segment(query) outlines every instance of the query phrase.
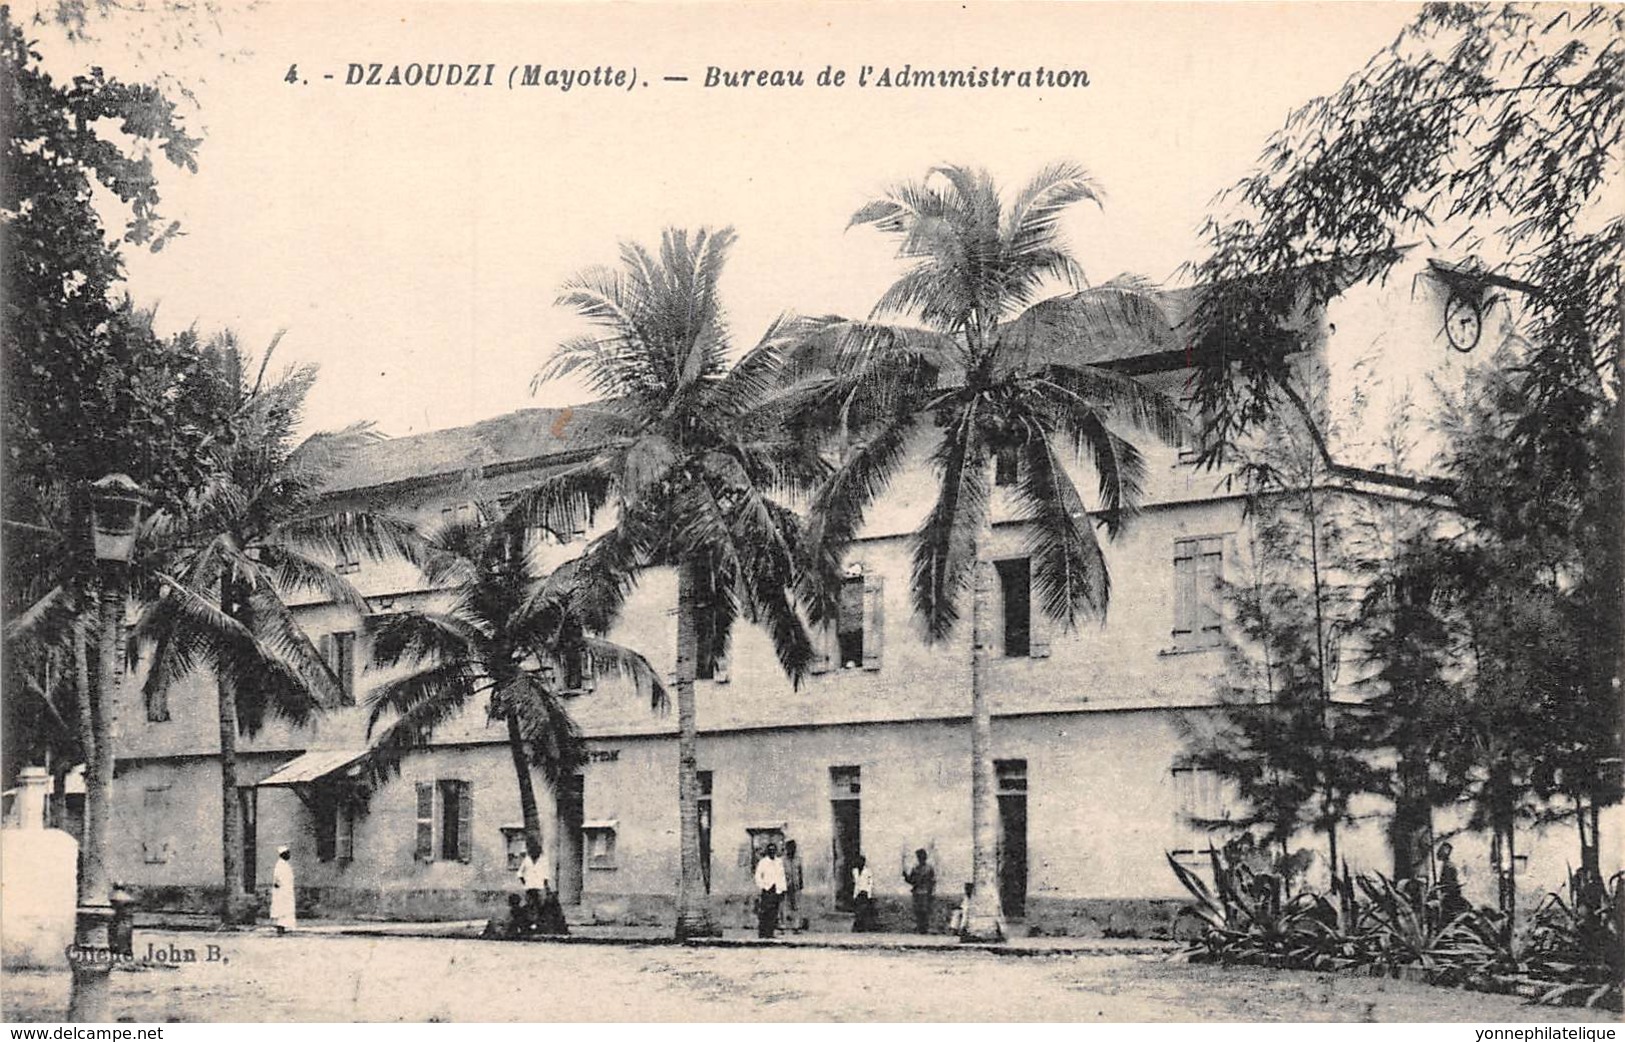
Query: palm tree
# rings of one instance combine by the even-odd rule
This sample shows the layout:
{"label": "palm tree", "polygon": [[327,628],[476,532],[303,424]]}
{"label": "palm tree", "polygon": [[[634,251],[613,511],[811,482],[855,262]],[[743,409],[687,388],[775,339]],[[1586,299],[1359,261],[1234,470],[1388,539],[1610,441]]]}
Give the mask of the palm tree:
{"label": "palm tree", "polygon": [[342,696],[339,681],[296,620],[287,599],[313,593],[366,614],[367,601],[329,562],[345,559],[419,559],[417,535],[405,522],[363,512],[330,511],[320,499],[325,483],[353,452],[379,438],[366,423],[295,440],[303,405],[317,375],[313,365],[267,377],[274,341],[250,378],[251,362],[228,333],[207,347],[206,354],[222,375],[222,413],[230,417],[232,436],[216,444],[214,476],[159,535],[167,557],[157,574],[158,593],[145,607],[135,629],[136,646],[150,653],[151,665],[145,684],[149,695],[203,667],[214,675],[218,693],[222,813],[223,919],[230,924],[252,919],[254,909],[244,892],[236,749],[239,734],[255,734],[269,713],[300,724]]}
{"label": "palm tree", "polygon": [[[535,385],[578,372],[603,399],[588,419],[600,448],[538,483],[515,508],[554,530],[568,531],[608,504],[615,508],[616,527],[591,543],[579,564],[603,602],[585,613],[594,627],[605,626],[643,568],[672,565],[678,574],[675,682],[679,735],[680,873],[676,931],[679,938],[716,934],[706,895],[700,860],[694,680],[701,657],[711,660],[724,650],[733,621],[740,616],[767,628],[784,672],[798,685],[813,656],[811,642],[791,598],[800,536],[800,520],[774,497],[811,489],[829,470],[812,446],[778,424],[768,407],[776,390],[780,350],[773,335],[730,366],[728,336],[716,284],[735,234],[731,232],[666,230],[658,258],[636,244],[622,245],[620,270],[589,268],[567,282],[558,301],[591,323],[594,332],[565,342],[537,374]],[[713,636],[701,647],[700,627]]]}
{"label": "palm tree", "polygon": [[569,563],[546,578],[536,573],[523,526],[503,521],[488,525],[482,518],[498,516],[494,505],[481,504],[481,519],[451,521],[428,537],[424,578],[446,599],[440,610],[422,609],[376,618],[372,665],[386,670],[406,663],[409,671],[380,685],[368,698],[368,738],[387,715],[394,718],[373,742],[369,766],[374,779],[398,768],[402,756],[428,744],[438,726],[460,714],[479,694],[488,694],[488,718],[506,724],[528,847],[533,858],[542,851],[541,823],[530,766],[539,766],[550,786],[580,765],[585,749],[566,702],[583,690],[583,677],[605,671],[630,679],[660,709],[667,695],[653,667],[640,654],[586,633],[572,605],[580,590],[577,569]]}
{"label": "palm tree", "polygon": [[[1086,363],[1105,337],[1168,334],[1168,323],[1151,297],[1127,281],[1087,289],[1078,266],[1059,238],[1059,220],[1070,205],[1100,198],[1088,173],[1066,163],[1045,169],[1006,206],[989,174],[956,166],[935,168],[924,182],[902,183],[856,212],[849,225],[871,225],[899,240],[899,257],[914,263],[882,296],[868,322],[829,317],[794,322],[787,330],[787,371],[801,380],[793,422],[834,432],[840,439],[842,462],[814,498],[807,553],[817,562],[810,614],[815,623],[832,617],[835,568],[869,507],[926,435],[940,484],[934,506],[913,539],[912,600],[932,642],[952,633],[966,587],[972,590],[973,898],[966,933],[968,939],[998,939],[1002,931],[994,865],[991,727],[986,688],[987,598],[991,583],[988,462],[1001,454],[1020,468],[1012,493],[1024,510],[1034,587],[1042,612],[1068,627],[1107,608],[1110,586],[1106,562],[1081,496],[1066,469],[1067,455],[1091,462],[1098,476],[1099,522],[1112,537],[1136,507],[1145,472],[1141,454],[1112,428],[1120,423],[1174,441],[1188,425],[1177,403],[1127,377]],[[1056,282],[1071,292],[1042,296]]]}

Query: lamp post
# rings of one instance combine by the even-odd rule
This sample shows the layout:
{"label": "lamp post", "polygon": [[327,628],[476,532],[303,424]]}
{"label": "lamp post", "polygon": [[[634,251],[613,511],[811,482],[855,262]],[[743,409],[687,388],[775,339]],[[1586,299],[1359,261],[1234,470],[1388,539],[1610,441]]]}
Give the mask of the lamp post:
{"label": "lamp post", "polygon": [[72,982],[69,1019],[75,1022],[104,1022],[109,1020],[109,975],[113,959],[109,935],[113,914],[106,861],[114,764],[112,741],[121,680],[118,646],[123,623],[127,570],[134,553],[138,523],[149,498],[136,482],[124,474],[111,474],[90,485],[90,515],[94,552],[97,561],[100,617],[97,677],[90,703],[91,733],[87,737],[86,812],[81,858],[74,948],[69,953]]}

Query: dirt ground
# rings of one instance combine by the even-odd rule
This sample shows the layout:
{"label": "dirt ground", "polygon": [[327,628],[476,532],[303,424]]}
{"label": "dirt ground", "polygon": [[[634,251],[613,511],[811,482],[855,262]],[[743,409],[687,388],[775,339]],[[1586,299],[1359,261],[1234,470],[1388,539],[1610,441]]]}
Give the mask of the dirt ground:
{"label": "dirt ground", "polygon": [[[1013,957],[974,952],[703,948],[639,945],[522,944],[456,939],[148,932],[138,935],[137,951],[193,949],[199,962],[114,973],[115,1004],[120,1019],[135,1021],[543,1021],[1284,1021],[1503,1021],[1610,1020],[1607,1014],[1530,1007],[1515,999],[1403,982],[1300,972],[1187,966],[1152,957],[1074,956]],[[11,972],[4,977],[3,1012],[7,1021],[58,1021],[66,1008],[69,975],[64,970]],[[219,945],[216,961],[208,961],[210,943]]]}

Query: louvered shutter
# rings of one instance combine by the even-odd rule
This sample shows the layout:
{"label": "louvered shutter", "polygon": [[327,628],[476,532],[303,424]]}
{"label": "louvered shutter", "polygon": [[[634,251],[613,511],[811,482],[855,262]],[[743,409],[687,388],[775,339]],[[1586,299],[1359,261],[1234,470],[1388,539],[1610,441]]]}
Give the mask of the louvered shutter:
{"label": "louvered shutter", "polygon": [[1046,658],[1050,656],[1051,646],[1051,620],[1029,587],[1030,610],[1029,615],[1029,658]]}
{"label": "louvered shutter", "polygon": [[458,847],[458,860],[465,863],[471,862],[473,854],[473,830],[472,785],[465,781],[457,785]]}
{"label": "louvered shutter", "polygon": [[1201,540],[1200,555],[1196,563],[1196,592],[1199,608],[1196,621],[1204,632],[1215,633],[1220,630],[1222,617],[1220,601],[1222,595],[1219,586],[1223,571],[1223,540],[1218,538]]}
{"label": "louvered shutter", "polygon": [[1182,635],[1191,633],[1195,629],[1197,611],[1196,590],[1197,578],[1196,574],[1195,541],[1179,540],[1174,543],[1174,574],[1175,596],[1173,634]]}
{"label": "louvered shutter", "polygon": [[863,669],[873,671],[878,670],[882,667],[884,631],[883,579],[866,574],[864,586],[863,625]]}
{"label": "louvered shutter", "polygon": [[424,861],[433,860],[434,830],[435,788],[433,783],[421,782],[416,784],[416,822],[415,859]]}

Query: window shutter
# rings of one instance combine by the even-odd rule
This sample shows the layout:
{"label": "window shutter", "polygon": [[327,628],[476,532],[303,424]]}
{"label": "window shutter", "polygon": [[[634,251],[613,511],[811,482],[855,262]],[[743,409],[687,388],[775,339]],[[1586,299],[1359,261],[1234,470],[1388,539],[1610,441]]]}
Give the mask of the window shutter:
{"label": "window shutter", "polygon": [[596,676],[595,663],[593,657],[590,653],[583,653],[581,657],[581,684],[583,690],[590,693],[596,689]]}
{"label": "window shutter", "polygon": [[831,659],[831,642],[833,638],[833,626],[815,627],[810,635],[813,647],[813,655],[809,671],[814,674],[822,674],[829,671]]}
{"label": "window shutter", "polygon": [[1194,629],[1196,612],[1196,564],[1193,541],[1181,540],[1175,542],[1174,557],[1174,573],[1175,595],[1173,632],[1177,634],[1188,634]]}
{"label": "window shutter", "polygon": [[340,701],[341,705],[355,705],[355,633],[347,631],[333,635],[335,669],[339,676]]}
{"label": "window shutter", "polygon": [[1200,551],[1201,555],[1196,563],[1197,587],[1196,593],[1199,606],[1198,623],[1204,631],[1217,631],[1221,626],[1220,591],[1217,585],[1223,574],[1223,542],[1220,538],[1202,540]]}
{"label": "window shutter", "polygon": [[455,810],[458,816],[458,860],[467,863],[471,861],[473,852],[472,825],[473,821],[472,798],[472,785],[465,781],[457,785],[457,806]]}
{"label": "window shutter", "polygon": [[435,786],[428,782],[416,783],[416,824],[415,859],[427,861],[433,859]]}
{"label": "window shutter", "polygon": [[1030,607],[1029,616],[1029,658],[1049,658],[1051,650],[1051,621],[1041,604],[1037,603],[1029,588]]}
{"label": "window shutter", "polygon": [[884,624],[883,580],[873,576],[866,576],[864,585],[863,652],[863,669],[872,671],[879,670],[882,665],[882,655]]}

